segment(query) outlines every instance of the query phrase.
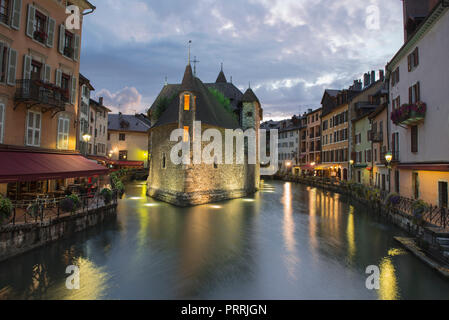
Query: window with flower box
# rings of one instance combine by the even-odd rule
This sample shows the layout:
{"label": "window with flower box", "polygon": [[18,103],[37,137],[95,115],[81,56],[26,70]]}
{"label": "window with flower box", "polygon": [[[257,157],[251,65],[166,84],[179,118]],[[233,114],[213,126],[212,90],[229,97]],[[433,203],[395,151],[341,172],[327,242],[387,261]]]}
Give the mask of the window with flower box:
{"label": "window with flower box", "polygon": [[47,37],[47,17],[43,14],[36,10],[35,13],[34,28],[34,32],[33,36],[34,40],[36,40],[44,44],[46,43]]}

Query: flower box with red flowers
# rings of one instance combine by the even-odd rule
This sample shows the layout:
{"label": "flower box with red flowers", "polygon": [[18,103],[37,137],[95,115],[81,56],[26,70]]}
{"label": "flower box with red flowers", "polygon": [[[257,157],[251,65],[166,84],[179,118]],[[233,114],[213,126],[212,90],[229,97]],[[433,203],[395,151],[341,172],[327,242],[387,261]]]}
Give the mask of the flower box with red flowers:
{"label": "flower box with red flowers", "polygon": [[405,104],[396,109],[392,111],[391,118],[394,124],[398,125],[402,125],[411,126],[421,122],[425,119],[427,108],[426,103],[419,101],[413,104]]}

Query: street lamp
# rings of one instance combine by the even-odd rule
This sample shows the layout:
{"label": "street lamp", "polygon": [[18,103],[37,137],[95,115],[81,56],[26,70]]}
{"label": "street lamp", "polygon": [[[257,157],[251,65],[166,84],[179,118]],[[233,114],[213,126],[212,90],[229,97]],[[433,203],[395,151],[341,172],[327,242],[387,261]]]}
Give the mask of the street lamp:
{"label": "street lamp", "polygon": [[350,179],[352,182],[353,178],[353,170],[354,160],[352,159],[351,158],[349,162],[350,166]]}
{"label": "street lamp", "polygon": [[88,145],[88,144],[91,139],[91,135],[86,133],[87,134],[82,135],[84,136],[82,137],[84,142],[86,143],[85,154],[87,157]]}
{"label": "street lamp", "polygon": [[387,163],[388,173],[388,182],[389,192],[391,192],[391,162],[393,158],[393,156],[391,152],[387,152],[385,155],[385,159]]}
{"label": "street lamp", "polygon": [[387,163],[388,166],[390,166],[390,164],[393,158],[393,156],[391,152],[387,152],[385,155],[385,159]]}

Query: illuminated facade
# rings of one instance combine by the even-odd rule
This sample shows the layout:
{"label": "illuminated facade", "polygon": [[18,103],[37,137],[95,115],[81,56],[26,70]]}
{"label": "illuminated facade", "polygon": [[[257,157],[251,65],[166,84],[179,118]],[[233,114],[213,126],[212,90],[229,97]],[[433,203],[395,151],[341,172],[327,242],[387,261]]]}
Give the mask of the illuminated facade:
{"label": "illuminated facade", "polygon": [[[214,148],[212,164],[200,159],[199,163],[190,162],[177,164],[172,159],[171,151],[178,141],[170,141],[170,134],[176,129],[184,129],[182,138],[191,142],[189,149],[191,161],[195,140],[200,138],[194,134],[197,123],[201,122],[201,137],[207,129],[216,129],[220,134],[220,138],[225,139],[225,129],[255,129],[256,153],[258,153],[259,129],[262,118],[262,111],[259,100],[250,88],[243,94],[231,83],[227,83],[222,70],[215,84],[204,84],[199,78],[194,77],[190,63],[186,68],[181,84],[166,84],[150,109],[150,113],[152,124],[150,131],[150,150],[151,156],[148,181],[148,194],[152,197],[180,206],[189,206],[242,197],[252,194],[258,189],[260,177],[260,164],[257,158],[256,164],[249,164],[246,154],[242,165],[235,161],[231,164],[224,163],[223,158],[218,156]],[[198,145],[201,153],[210,142],[202,140]],[[222,139],[222,155],[225,155],[226,142]],[[236,159],[236,149],[233,147],[233,158]],[[228,101],[226,106],[219,101]]]}

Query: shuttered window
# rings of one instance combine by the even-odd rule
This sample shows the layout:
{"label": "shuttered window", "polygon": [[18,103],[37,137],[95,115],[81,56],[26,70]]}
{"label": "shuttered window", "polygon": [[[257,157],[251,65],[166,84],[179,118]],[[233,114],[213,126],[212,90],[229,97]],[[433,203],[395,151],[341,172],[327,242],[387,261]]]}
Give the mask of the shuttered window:
{"label": "shuttered window", "polygon": [[58,123],[57,149],[67,150],[69,146],[69,127],[70,121],[69,119],[60,117]]}
{"label": "shuttered window", "polygon": [[411,127],[411,152],[413,153],[417,153],[418,151],[418,125],[417,127],[416,125]]}
{"label": "shuttered window", "polygon": [[16,50],[15,50],[11,48],[9,49],[8,60],[8,75],[7,84],[10,85],[14,86],[16,83],[17,60],[18,55]]}
{"label": "shuttered window", "polygon": [[400,172],[399,170],[395,170],[395,192],[399,194],[400,192]]}
{"label": "shuttered window", "polygon": [[444,208],[448,208],[448,182],[444,181],[440,181],[438,184],[439,203],[439,206]]}
{"label": "shuttered window", "polygon": [[20,28],[21,16],[22,4],[22,0],[14,0],[12,6],[11,29],[12,28],[18,31]]}
{"label": "shuttered window", "polygon": [[33,111],[28,111],[27,123],[27,127],[26,144],[30,146],[40,146],[41,126],[41,114],[37,112]]}

